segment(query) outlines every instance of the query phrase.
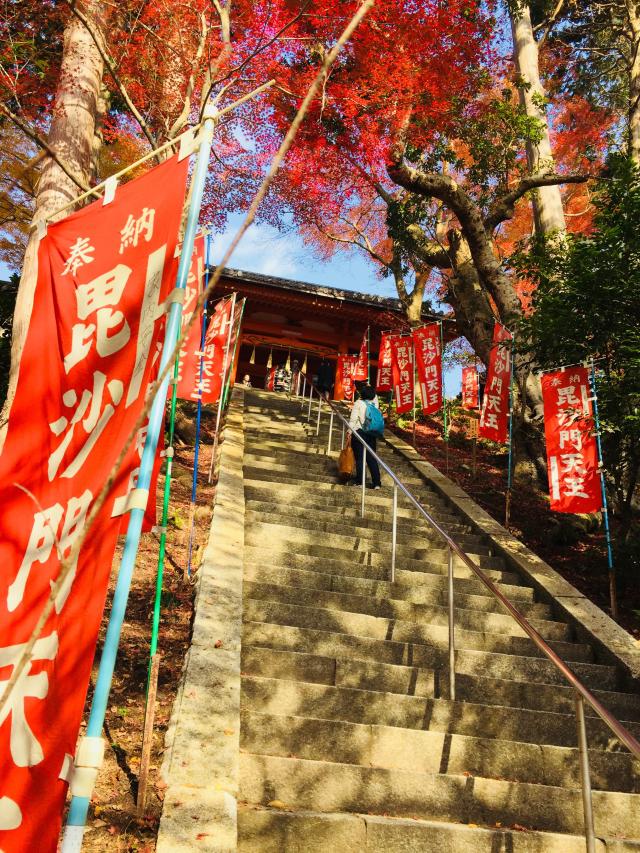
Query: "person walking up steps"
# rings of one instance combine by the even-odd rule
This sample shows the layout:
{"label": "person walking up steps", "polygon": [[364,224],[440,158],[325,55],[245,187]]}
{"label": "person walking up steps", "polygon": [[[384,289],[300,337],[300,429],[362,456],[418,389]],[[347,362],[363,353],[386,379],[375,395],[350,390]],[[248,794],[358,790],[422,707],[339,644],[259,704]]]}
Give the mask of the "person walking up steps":
{"label": "person walking up steps", "polygon": [[[353,405],[349,423],[350,429],[349,435],[353,432],[357,432],[372,450],[376,451],[377,439],[383,435],[384,423],[382,415],[379,409],[378,399],[374,390],[370,385],[364,385],[360,390],[360,397]],[[363,457],[364,449],[362,443],[356,439],[352,439],[351,444],[355,459],[356,467],[355,479],[352,484],[361,484],[363,475]],[[367,453],[367,464],[372,480],[370,487],[374,489],[381,489],[381,481],[379,465],[373,454]]]}

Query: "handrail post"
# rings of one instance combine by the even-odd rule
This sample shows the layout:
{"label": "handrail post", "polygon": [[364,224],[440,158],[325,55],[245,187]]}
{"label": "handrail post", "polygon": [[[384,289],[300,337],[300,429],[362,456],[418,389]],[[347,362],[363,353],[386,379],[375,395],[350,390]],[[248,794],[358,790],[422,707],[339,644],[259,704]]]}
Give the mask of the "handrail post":
{"label": "handrail post", "polygon": [[342,435],[341,448],[344,448],[345,444],[345,425],[343,421],[342,428]]}
{"label": "handrail post", "polygon": [[318,410],[317,417],[316,432],[316,436],[320,435],[319,434],[320,426],[321,411],[322,401],[322,392],[319,392],[318,399]]}
{"label": "handrail post", "polygon": [[332,438],[333,424],[334,414],[333,409],[330,409],[330,418],[329,429],[327,449],[327,455],[331,454],[331,446]]}
{"label": "handrail post", "polygon": [[586,726],[583,697],[576,691],[575,695],[576,715],[582,792],[584,817],[586,849],[588,853],[596,853],[596,844],[590,775]]}
{"label": "handrail post", "polygon": [[392,543],[391,566],[390,582],[395,584],[396,543],[397,545],[397,504],[398,494],[397,485],[394,480],[393,493],[392,531]]}
{"label": "handrail post", "polygon": [[448,594],[449,648],[449,697],[451,701],[455,701],[455,621],[454,598],[454,558],[453,551],[449,545],[448,552]]}
{"label": "handrail post", "polygon": [[307,422],[310,422],[312,403],[312,397],[313,387],[311,383],[310,384],[309,399],[309,403],[307,415]]}
{"label": "handrail post", "polygon": [[362,445],[362,489],[361,512],[361,516],[364,517],[365,515],[365,505],[366,483],[366,474],[367,452],[367,447],[363,440]]}
{"label": "handrail post", "polygon": [[301,397],[302,395],[303,401],[306,397],[306,386],[307,382],[306,375],[304,375],[303,380],[303,385],[302,392]]}

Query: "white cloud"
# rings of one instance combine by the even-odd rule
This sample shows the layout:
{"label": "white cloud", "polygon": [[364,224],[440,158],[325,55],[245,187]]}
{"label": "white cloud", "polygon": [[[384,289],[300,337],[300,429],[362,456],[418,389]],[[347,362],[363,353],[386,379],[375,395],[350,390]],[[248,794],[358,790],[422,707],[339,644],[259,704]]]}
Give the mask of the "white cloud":
{"label": "white cloud", "polygon": [[[300,251],[299,239],[294,236],[283,236],[270,226],[252,224],[243,237],[230,260],[228,266],[246,271],[287,278],[296,278],[302,272],[295,255]],[[233,221],[222,234],[213,236],[212,245],[212,261],[219,262],[237,232],[238,224]]]}

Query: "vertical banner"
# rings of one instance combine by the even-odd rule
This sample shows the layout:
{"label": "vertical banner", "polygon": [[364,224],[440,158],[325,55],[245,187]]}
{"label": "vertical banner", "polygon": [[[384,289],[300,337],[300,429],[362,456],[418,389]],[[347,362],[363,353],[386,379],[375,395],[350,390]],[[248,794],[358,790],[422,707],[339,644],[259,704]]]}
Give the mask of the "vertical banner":
{"label": "vertical banner", "polygon": [[204,404],[217,403],[222,392],[224,364],[224,357],[228,334],[228,325],[231,320],[232,298],[225,298],[217,303],[209,319],[206,331],[204,349],[202,353],[202,374],[199,384],[198,392]]}
{"label": "vertical banner", "polygon": [[421,394],[422,404],[422,410],[425,415],[432,415],[439,411],[443,404],[442,369],[441,330],[440,323],[433,323],[412,330],[417,371]]}
{"label": "vertical banner", "polygon": [[584,367],[574,367],[570,369],[545,373],[542,378],[545,429],[551,509],[557,512],[570,513],[590,513],[599,511],[602,507],[602,495],[598,464],[597,442],[594,430],[592,396],[588,370]]}
{"label": "vertical banner", "polygon": [[369,377],[369,364],[368,341],[368,329],[364,334],[359,353],[355,366],[353,376],[354,381],[368,381]]}
{"label": "vertical banner", "polygon": [[359,358],[358,356],[344,355],[340,355],[337,362],[338,370],[342,384],[343,394],[343,399],[348,402],[353,402],[355,393],[355,379],[354,374]]}
{"label": "vertical banner", "polygon": [[[40,242],[35,297],[0,467],[0,689],[1,696],[49,596],[51,588],[119,454],[140,416],[147,392],[166,300],[173,285],[171,274],[185,191],[189,159],[172,158],[118,189],[109,204],[99,200],[50,226]],[[111,494],[98,515],[35,646],[32,659],[0,715],[0,848],[6,853],[36,850],[48,853],[56,850],[67,784],[66,775],[75,749],[121,517],[116,502],[127,490],[136,455],[133,451],[118,473]]]}
{"label": "vertical banner", "polygon": [[479,384],[478,373],[476,367],[465,367],[462,371],[462,408],[469,410],[474,410],[479,408]]}
{"label": "vertical banner", "polygon": [[480,420],[479,431],[480,436],[498,443],[506,443],[508,436],[508,426],[511,371],[511,353],[512,335],[502,324],[496,323],[494,327],[493,341]]}
{"label": "vertical banner", "polygon": [[389,334],[383,333],[381,337],[378,361],[378,365],[376,385],[377,392],[386,392],[391,391],[393,387],[392,366],[392,354]]}
{"label": "vertical banner", "polygon": [[[183,342],[180,352],[177,393],[178,398],[188,400],[198,400],[198,385],[200,373],[200,350],[202,330],[202,316],[192,326],[187,337]],[[195,240],[191,264],[187,282],[181,324],[181,330],[185,329],[191,318],[203,289],[204,273],[204,249],[205,239],[204,234],[199,234]],[[176,259],[175,271],[177,276],[178,259]]]}
{"label": "vertical banner", "polygon": [[402,414],[413,409],[415,401],[414,362],[413,339],[407,336],[391,336],[390,341],[392,356],[393,389],[396,402],[396,410],[398,414]]}

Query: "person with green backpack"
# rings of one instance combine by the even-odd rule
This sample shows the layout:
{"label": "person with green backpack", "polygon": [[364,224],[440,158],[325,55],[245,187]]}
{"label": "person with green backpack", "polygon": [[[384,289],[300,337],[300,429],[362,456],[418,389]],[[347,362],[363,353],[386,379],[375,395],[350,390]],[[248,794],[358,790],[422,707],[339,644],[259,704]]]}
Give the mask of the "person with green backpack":
{"label": "person with green backpack", "polygon": [[[349,436],[353,432],[357,433],[375,453],[377,445],[377,439],[383,437],[384,427],[384,422],[375,391],[370,385],[365,385],[360,388],[360,397],[353,405],[349,423],[350,429]],[[363,458],[364,448],[360,441],[351,439],[351,444],[355,459],[356,467],[355,478],[350,482],[355,485],[361,484],[363,475]],[[381,489],[381,479],[379,465],[373,454],[367,452],[367,465],[372,481],[369,487],[375,489]]]}

